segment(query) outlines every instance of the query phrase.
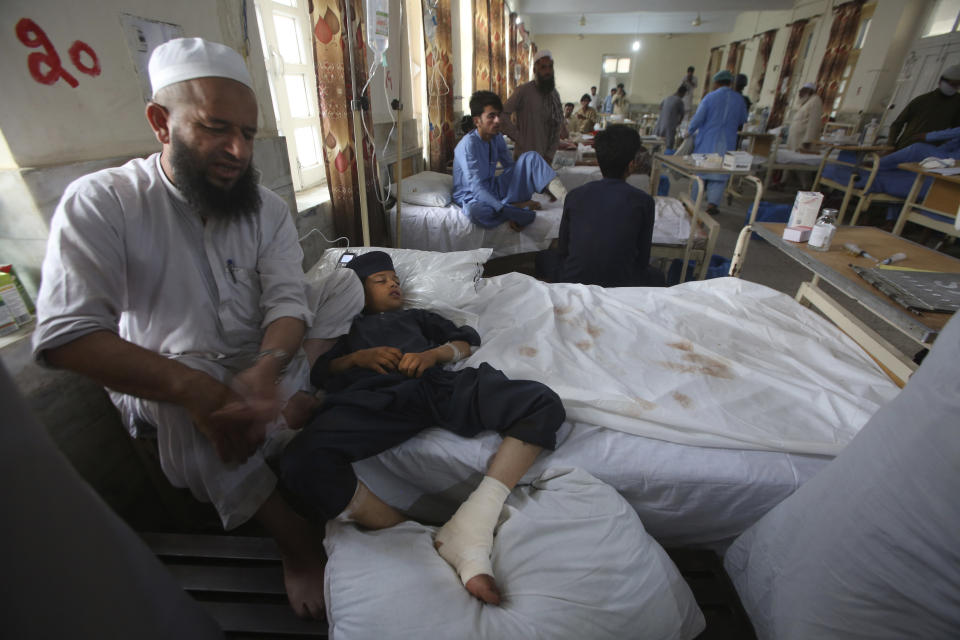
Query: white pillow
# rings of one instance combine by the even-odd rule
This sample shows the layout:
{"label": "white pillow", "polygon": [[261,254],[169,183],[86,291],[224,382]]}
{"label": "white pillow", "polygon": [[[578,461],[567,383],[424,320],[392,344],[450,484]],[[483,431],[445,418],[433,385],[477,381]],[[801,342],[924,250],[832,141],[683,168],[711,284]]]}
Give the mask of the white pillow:
{"label": "white pillow", "polygon": [[[452,203],[453,179],[452,175],[429,171],[425,171],[411,176],[402,178],[401,189],[401,200],[406,203],[425,206],[446,207]],[[397,193],[394,187],[393,194]]]}
{"label": "white pillow", "polygon": [[704,629],[704,620],[688,586],[661,547],[646,533],[635,512],[616,491],[580,469],[550,469],[530,486],[519,487],[510,494],[496,535],[492,557],[497,582],[504,599],[500,607],[484,605],[467,593],[453,569],[432,548],[435,529],[410,521],[386,530],[371,531],[335,521],[328,523],[324,542],[329,558],[325,574],[325,593],[330,639],[335,640],[394,637],[399,638],[487,639],[600,640],[643,636],[647,639],[691,639]]}
{"label": "white pillow", "polygon": [[952,318],[923,364],[896,399],[879,410],[840,454],[818,474],[739,537],[725,555],[725,565],[760,638],[797,639],[862,638],[956,638],[960,633],[960,505],[956,495],[960,480],[960,439],[957,426],[960,413],[960,378],[956,364],[960,358],[960,318]]}
{"label": "white pillow", "polygon": [[438,310],[457,309],[475,298],[484,264],[492,252],[491,247],[455,252],[441,252],[375,247],[328,248],[319,261],[307,272],[306,279],[308,289],[317,287],[334,271],[341,256],[348,251],[359,255],[373,250],[384,251],[390,255],[400,280],[405,299],[405,306]]}

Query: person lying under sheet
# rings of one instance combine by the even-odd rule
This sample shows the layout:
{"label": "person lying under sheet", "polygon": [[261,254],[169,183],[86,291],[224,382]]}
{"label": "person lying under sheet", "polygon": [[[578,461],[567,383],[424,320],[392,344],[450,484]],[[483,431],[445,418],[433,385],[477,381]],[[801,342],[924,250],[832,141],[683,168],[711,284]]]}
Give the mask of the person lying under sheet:
{"label": "person lying under sheet", "polygon": [[[503,107],[498,95],[489,91],[477,91],[470,98],[471,115],[463,119],[463,127],[470,130],[455,147],[453,174],[453,199],[478,227],[492,228],[506,222],[516,231],[532,223],[540,206],[538,202],[531,200],[533,193],[548,191],[552,198],[563,197],[565,192],[554,171],[538,153],[531,151],[525,152],[513,161],[500,130],[500,113]],[[501,174],[496,174],[498,163],[504,168]]]}
{"label": "person lying under sheet", "polygon": [[628,286],[655,286],[664,284],[662,274],[649,266],[656,205],[651,196],[627,183],[626,179],[645,155],[638,132],[627,125],[610,125],[596,135],[595,146],[603,180],[590,182],[570,191],[565,200],[557,248],[540,251],[535,259],[537,277],[550,282],[571,282],[609,287]]}
{"label": "person lying under sheet", "polygon": [[897,170],[899,163],[920,162],[927,158],[947,158],[960,159],[960,127],[924,133],[914,136],[914,143],[884,156],[879,161],[879,171]]}
{"label": "person lying under sheet", "polygon": [[378,454],[413,437],[426,428],[438,426],[468,438],[490,429],[505,436],[481,483],[437,534],[435,544],[441,556],[455,568],[469,593],[487,603],[499,604],[500,596],[492,575],[490,555],[499,514],[507,496],[543,449],[555,449],[557,431],[566,417],[559,396],[540,382],[510,379],[485,363],[456,371],[445,370],[441,365],[458,361],[481,341],[476,331],[468,326],[458,327],[439,315],[422,309],[403,309],[403,294],[391,258],[383,251],[374,251],[358,256],[346,265],[362,280],[365,294],[364,312],[354,320],[349,333],[316,360],[311,371],[311,381],[328,392],[320,412],[292,439],[278,462],[279,475],[296,508],[312,522],[342,518],[372,529],[388,528],[404,520],[403,516],[372,493],[356,476],[350,463]]}

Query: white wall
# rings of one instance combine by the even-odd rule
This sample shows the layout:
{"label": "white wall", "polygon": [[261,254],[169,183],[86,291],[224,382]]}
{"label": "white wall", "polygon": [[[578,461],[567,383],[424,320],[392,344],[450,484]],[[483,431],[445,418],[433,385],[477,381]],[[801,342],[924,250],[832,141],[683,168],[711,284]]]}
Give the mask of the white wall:
{"label": "white wall", "polygon": [[[8,27],[0,41],[0,56],[6,62],[0,69],[0,84],[3,88],[4,104],[0,114],[0,126],[16,166],[32,167],[146,153],[158,146],[145,120],[139,80],[120,20],[121,12],[181,25],[186,36],[201,36],[243,50],[241,3],[225,0],[181,0],[166,2],[147,0],[101,0],[95,3],[48,0],[4,0],[0,5],[0,22]],[[73,89],[62,79],[52,85],[40,84],[29,75],[27,57],[40,49],[28,49],[14,35],[14,27],[21,18],[30,18],[42,28],[58,52],[63,65],[80,83]],[[261,136],[277,135],[255,16],[251,1],[248,5],[249,52],[248,63],[259,99]],[[67,55],[73,41],[85,41],[97,54],[102,71],[96,78],[78,72]]]}
{"label": "white wall", "polygon": [[599,86],[598,93],[605,93],[601,81],[602,56],[608,53],[632,58],[630,80],[624,83],[631,104],[658,104],[665,97],[675,92],[688,66],[696,66],[698,76],[702,76],[709,53],[708,36],[677,35],[669,38],[664,35],[640,35],[641,49],[637,52],[632,51],[631,46],[637,35],[619,35],[585,35],[582,40],[570,35],[541,35],[534,38],[538,48],[550,50],[554,57],[557,89],[563,102],[577,103],[582,94],[588,93],[591,85]]}

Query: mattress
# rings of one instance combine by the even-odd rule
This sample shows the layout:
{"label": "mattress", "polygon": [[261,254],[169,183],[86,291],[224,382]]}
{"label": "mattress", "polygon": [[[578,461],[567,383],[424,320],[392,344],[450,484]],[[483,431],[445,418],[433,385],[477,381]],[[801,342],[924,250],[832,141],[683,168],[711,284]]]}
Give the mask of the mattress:
{"label": "mattress", "polygon": [[[556,451],[543,453],[520,482],[525,485],[548,468],[580,468],[617,489],[638,514],[647,531],[664,546],[707,546],[722,551],[737,536],[824,467],[832,458],[826,456],[688,446],[621,432],[581,422],[567,422],[561,430],[562,441]],[[473,489],[499,445],[500,437],[491,431],[469,440],[439,429],[431,429],[393,449],[354,465],[360,479],[378,496],[420,522],[444,523]]]}
{"label": "mattress", "polygon": [[452,203],[445,207],[432,207],[401,203],[401,241],[396,243],[396,207],[390,208],[389,213],[391,239],[402,248],[445,252],[471,250],[481,248],[493,248],[491,258],[546,249],[558,235],[563,203],[559,201],[550,202],[543,194],[534,194],[533,199],[541,203],[542,207],[533,222],[518,233],[505,224],[489,229],[475,225],[462,211],[458,205]]}

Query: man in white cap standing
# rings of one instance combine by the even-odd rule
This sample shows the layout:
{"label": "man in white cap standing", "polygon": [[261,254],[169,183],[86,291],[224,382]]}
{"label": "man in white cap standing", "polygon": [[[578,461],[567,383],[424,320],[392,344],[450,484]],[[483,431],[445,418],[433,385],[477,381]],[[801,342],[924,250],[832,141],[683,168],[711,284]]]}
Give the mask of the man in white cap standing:
{"label": "man in white cap standing", "polygon": [[514,158],[527,151],[536,151],[551,165],[561,139],[569,137],[559,94],[555,88],[553,58],[549,50],[539,50],[533,59],[535,79],[518,87],[505,103],[501,117],[501,131],[515,141]]}
{"label": "man in white cap standing", "polygon": [[277,490],[277,479],[265,461],[265,452],[312,408],[312,397],[303,393],[309,369],[300,346],[307,326],[328,323],[332,334],[349,324],[349,314],[327,305],[327,318],[308,309],[303,281],[302,254],[288,208],[278,196],[260,185],[251,159],[259,109],[242,56],[226,46],[194,37],[167,41],[153,51],[148,68],[154,94],[145,115],[163,151],[77,179],[66,190],[53,217],[38,303],[38,319],[33,338],[35,358],[43,364],[79,372],[106,386],[132,435],[156,438],[162,469],[173,485],[189,488],[195,497],[214,504],[227,530],[255,517],[277,540],[283,558],[286,590],[292,606],[302,616],[322,617],[324,558],[318,529],[296,514]]}
{"label": "man in white cap standing", "polygon": [[960,96],[957,91],[960,87],[960,65],[952,65],[942,72],[937,88],[913,99],[890,126],[888,141],[898,149],[922,140],[924,134],[960,126]]}
{"label": "man in white cap standing", "polygon": [[823,102],[818,94],[814,83],[804,83],[798,93],[798,102],[792,119],[789,126],[788,141],[788,148],[794,151],[812,151],[814,143],[819,140],[823,126],[822,120]]}

